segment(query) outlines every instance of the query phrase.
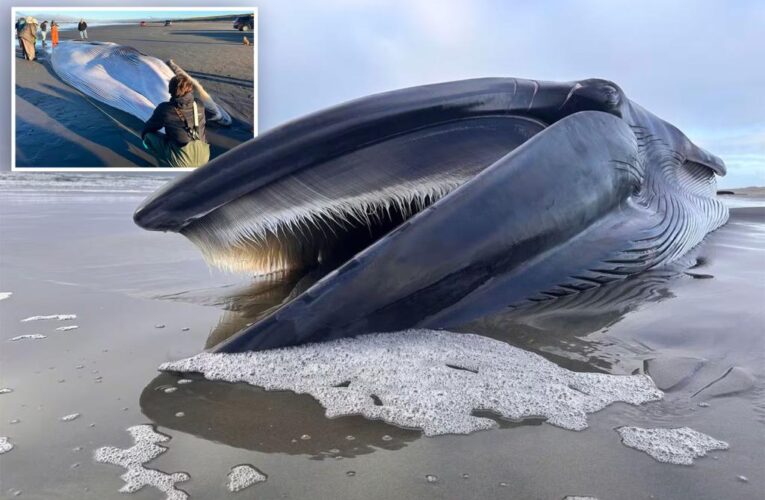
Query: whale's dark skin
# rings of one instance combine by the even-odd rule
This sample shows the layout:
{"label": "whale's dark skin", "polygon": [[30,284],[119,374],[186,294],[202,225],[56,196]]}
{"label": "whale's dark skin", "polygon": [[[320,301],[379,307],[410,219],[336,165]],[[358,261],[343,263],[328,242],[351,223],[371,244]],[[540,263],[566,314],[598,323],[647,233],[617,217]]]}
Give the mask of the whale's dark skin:
{"label": "whale's dark skin", "polygon": [[[630,101],[615,83],[596,79],[564,83],[495,78],[422,86],[359,99],[279,127],[231,151],[153,195],[135,212],[135,223],[147,229],[180,232],[199,244],[210,258],[232,259],[245,270],[249,252],[259,249],[247,239],[266,221],[278,220],[260,241],[270,249],[290,248],[289,269],[323,269],[321,279],[275,311],[216,346],[213,350],[231,352],[263,349],[413,327],[446,328],[506,308],[575,293],[676,261],[727,220],[727,210],[716,198],[715,175],[725,175],[724,162],[693,144],[682,132]],[[376,181],[394,190],[435,190],[409,212],[389,209],[360,217],[371,222],[328,223],[333,231],[292,230],[278,222],[285,212],[284,197],[305,208],[299,217],[332,203],[333,197],[347,196],[352,210],[362,188],[374,193]],[[327,175],[338,181],[321,187]],[[296,188],[289,179],[302,179]],[[321,173],[310,183],[312,171]]]}

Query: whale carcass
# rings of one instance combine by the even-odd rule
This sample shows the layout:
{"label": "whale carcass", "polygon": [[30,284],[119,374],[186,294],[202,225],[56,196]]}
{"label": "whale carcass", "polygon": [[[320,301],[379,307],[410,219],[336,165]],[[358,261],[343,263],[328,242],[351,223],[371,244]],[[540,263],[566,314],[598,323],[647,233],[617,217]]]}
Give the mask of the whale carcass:
{"label": "whale carcass", "polygon": [[152,195],[133,215],[137,224],[147,229],[179,232],[196,244],[210,264],[257,275],[279,272],[312,274],[320,279],[259,320],[214,347],[225,352],[261,349],[413,327],[448,328],[505,308],[512,308],[574,294],[677,261],[713,230],[726,222],[729,212],[716,197],[716,175],[725,175],[724,162],[693,144],[681,131],[629,100],[615,83],[598,79],[561,83],[505,78],[487,78],[423,86],[366,97],[288,123],[234,149]]}
{"label": "whale carcass", "polygon": [[[159,59],[142,53],[134,48],[109,42],[97,42],[63,41],[52,51],[50,60],[53,70],[63,81],[92,98],[135,116],[144,122],[149,119],[157,105],[170,99],[168,84],[171,78],[177,74],[188,75],[171,60],[167,64]],[[208,119],[226,125],[231,123],[231,116],[216,103],[197,81],[192,78],[192,82],[206,109],[211,115]]]}

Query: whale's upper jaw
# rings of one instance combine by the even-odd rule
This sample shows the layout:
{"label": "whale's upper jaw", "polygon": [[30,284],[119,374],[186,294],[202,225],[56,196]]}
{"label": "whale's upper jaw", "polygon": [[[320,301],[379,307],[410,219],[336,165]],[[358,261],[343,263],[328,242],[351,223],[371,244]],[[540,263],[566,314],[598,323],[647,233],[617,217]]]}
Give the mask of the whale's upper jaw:
{"label": "whale's upper jaw", "polygon": [[[438,327],[481,307],[473,303],[495,286],[510,300],[544,299],[624,277],[676,257],[728,217],[718,205],[707,202],[715,173],[724,173],[723,162],[693,145],[680,131],[629,101],[615,84],[601,79],[559,84],[513,79],[482,79],[413,88],[361,99],[286,124],[234,149],[153,195],[135,212],[135,222],[146,229],[180,232],[199,246],[209,263],[226,269],[256,274],[319,268],[329,275],[286,305],[217,348],[229,351],[266,348],[387,329],[424,325]],[[689,189],[678,206],[673,191]],[[684,219],[705,216],[703,223]]]}

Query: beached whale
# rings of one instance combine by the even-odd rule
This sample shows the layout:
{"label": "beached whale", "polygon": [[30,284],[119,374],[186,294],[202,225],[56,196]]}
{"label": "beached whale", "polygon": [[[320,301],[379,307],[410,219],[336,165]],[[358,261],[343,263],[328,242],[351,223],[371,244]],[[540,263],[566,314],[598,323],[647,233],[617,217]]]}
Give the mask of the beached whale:
{"label": "beached whale", "polygon": [[[55,73],[65,82],[90,97],[135,116],[144,122],[148,120],[157,105],[170,99],[168,88],[169,80],[177,74],[188,75],[171,60],[167,64],[159,59],[142,53],[134,48],[106,42],[63,41],[51,53],[50,62]],[[196,93],[210,114],[209,121],[216,121],[224,125],[231,124],[231,118],[225,110],[219,106],[195,79],[189,77],[194,85]]]}
{"label": "beached whale", "polygon": [[576,293],[677,261],[728,218],[727,208],[716,198],[716,175],[725,175],[724,162],[693,144],[681,131],[629,100],[614,82],[597,79],[560,83],[504,78],[490,78],[423,86],[363,98],[290,122],[232,150],[152,195],[135,213],[135,222],[146,229],[179,232],[199,246],[208,262],[223,268],[259,275],[278,272],[301,273],[319,280],[290,296],[278,309],[214,347],[219,351],[254,350],[413,327],[448,328],[505,309]]}

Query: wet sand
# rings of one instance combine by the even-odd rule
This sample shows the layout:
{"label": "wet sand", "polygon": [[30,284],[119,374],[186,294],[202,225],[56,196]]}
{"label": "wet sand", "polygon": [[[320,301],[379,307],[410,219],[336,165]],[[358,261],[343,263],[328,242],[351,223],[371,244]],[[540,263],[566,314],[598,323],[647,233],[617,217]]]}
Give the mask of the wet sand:
{"label": "wet sand", "polygon": [[[309,396],[201,380],[179,385],[177,375],[156,371],[161,363],[193,355],[255,317],[241,310],[267,309],[286,293],[280,284],[253,286],[245,279],[208,270],[197,250],[181,236],[146,232],[134,226],[129,215],[158,180],[125,180],[118,188],[94,181],[83,183],[50,180],[43,191],[25,188],[20,180],[2,189],[0,228],[0,291],[14,294],[0,303],[0,386],[14,389],[0,396],[0,436],[8,436],[16,448],[0,456],[3,498],[22,490],[22,498],[164,498],[150,487],[130,496],[120,495],[122,468],[93,462],[92,451],[102,446],[128,447],[133,443],[125,428],[148,423],[170,437],[168,451],[147,465],[165,472],[187,472],[191,480],[177,485],[193,498],[227,498],[226,476],[233,465],[252,464],[269,478],[238,495],[248,498],[463,498],[560,499],[568,495],[587,495],[605,499],[742,499],[757,498],[765,489],[761,468],[765,460],[765,365],[764,298],[765,207],[734,208],[730,223],[708,237],[698,250],[691,270],[656,272],[578,304],[562,304],[471,324],[463,328],[534,351],[569,369],[621,374],[651,370],[656,360],[705,359],[700,370],[682,374],[680,383],[656,370],[657,384],[669,384],[664,400],[637,407],[618,403],[589,417],[590,428],[576,433],[530,419],[522,423],[502,422],[500,428],[464,436],[421,437],[421,433],[355,417],[325,419],[322,408]],[[614,428],[623,425],[650,427],[689,427],[730,443],[730,450],[714,452],[690,466],[667,465],[622,444]],[[754,377],[753,387],[728,378],[728,386],[708,385],[733,367],[737,367]],[[77,314],[77,320],[19,322],[30,315]],[[9,337],[37,333],[48,335],[45,339],[8,342]],[[80,328],[62,333],[55,328],[74,324]],[[82,415],[67,423],[59,419],[74,412]],[[165,394],[168,385],[178,389]]]}
{"label": "wet sand", "polygon": [[[16,43],[16,167],[151,167],[157,164],[143,148],[139,137],[144,123],[133,116],[97,102],[113,119],[102,113],[82,94],[59,79],[44,60],[46,55],[38,50],[42,62],[24,61]],[[172,59],[182,68],[199,81],[215,100],[231,114],[233,122],[229,128],[208,123],[207,136],[211,146],[211,157],[215,157],[253,137],[253,104],[254,94],[253,71],[253,46],[243,46],[242,39],[245,35],[252,41],[253,33],[233,30],[230,22],[183,22],[170,27],[126,25],[88,28],[90,41],[106,41],[130,46],[162,60]],[[61,31],[61,40],[79,38],[78,31]]]}

